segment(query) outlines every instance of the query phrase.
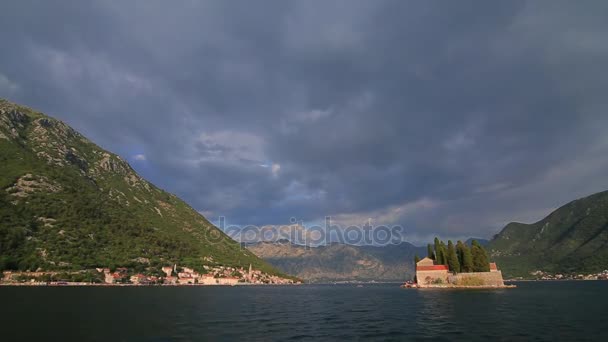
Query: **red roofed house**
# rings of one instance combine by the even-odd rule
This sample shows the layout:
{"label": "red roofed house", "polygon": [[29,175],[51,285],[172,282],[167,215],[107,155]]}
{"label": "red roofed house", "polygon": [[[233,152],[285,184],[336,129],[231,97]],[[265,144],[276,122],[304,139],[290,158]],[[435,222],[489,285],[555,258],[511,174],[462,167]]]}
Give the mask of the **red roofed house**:
{"label": "red roofed house", "polygon": [[448,266],[444,265],[435,265],[434,260],[426,257],[416,264],[416,279],[418,284],[422,286],[424,285],[439,284],[448,284],[448,278],[450,275]]}
{"label": "red roofed house", "polygon": [[169,276],[164,278],[164,284],[173,285],[177,284],[177,277],[171,276]]}
{"label": "red roofed house", "polygon": [[218,284],[218,280],[211,274],[204,274],[199,277],[198,282],[199,284],[208,285],[214,285]]}
{"label": "red roofed house", "polygon": [[182,276],[178,278],[179,284],[194,284],[196,279],[191,276],[183,274],[186,276]]}
{"label": "red roofed house", "polygon": [[218,278],[218,284],[223,285],[237,285],[239,281],[239,278],[235,277],[227,277],[223,278]]}
{"label": "red roofed house", "polygon": [[149,282],[146,276],[142,274],[137,274],[130,277],[130,281],[134,284],[148,284]]}
{"label": "red roofed house", "polygon": [[492,262],[493,263],[489,263],[490,268],[490,272],[497,272],[498,270],[496,263]]}

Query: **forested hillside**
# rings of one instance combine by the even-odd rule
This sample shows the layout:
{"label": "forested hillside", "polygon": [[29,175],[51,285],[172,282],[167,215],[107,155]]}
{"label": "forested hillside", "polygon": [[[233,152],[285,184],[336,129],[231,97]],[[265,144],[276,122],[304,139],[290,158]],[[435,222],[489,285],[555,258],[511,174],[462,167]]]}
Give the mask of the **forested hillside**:
{"label": "forested hillside", "polygon": [[97,267],[142,267],[178,264],[198,268],[203,265],[252,266],[275,274],[275,269],[232,240],[179,198],[156,187],[142,178],[120,157],[102,149],[62,122],[25,107],[20,106],[0,99],[0,269],[43,270],[62,269],[73,270]]}
{"label": "forested hillside", "polygon": [[533,224],[509,223],[488,245],[492,258],[498,262],[508,276],[528,276],[530,271],[540,270],[553,273],[560,272],[568,273],[575,272],[597,272],[608,269],[608,190],[573,201],[559,208],[540,221]]}

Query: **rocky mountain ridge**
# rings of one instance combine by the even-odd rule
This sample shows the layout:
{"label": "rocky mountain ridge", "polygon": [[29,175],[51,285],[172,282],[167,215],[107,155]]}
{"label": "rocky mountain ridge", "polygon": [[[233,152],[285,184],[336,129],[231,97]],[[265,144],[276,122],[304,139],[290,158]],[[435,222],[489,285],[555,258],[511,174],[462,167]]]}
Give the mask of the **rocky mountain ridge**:
{"label": "rocky mountain ridge", "polygon": [[150,267],[173,263],[198,268],[204,265],[253,266],[271,273],[278,273],[274,268],[231,239],[197,212],[174,195],[161,190],[138,175],[129,164],[117,155],[104,150],[64,123],[31,109],[0,99],[0,269],[72,269],[113,266],[143,267],[138,260],[146,260]]}

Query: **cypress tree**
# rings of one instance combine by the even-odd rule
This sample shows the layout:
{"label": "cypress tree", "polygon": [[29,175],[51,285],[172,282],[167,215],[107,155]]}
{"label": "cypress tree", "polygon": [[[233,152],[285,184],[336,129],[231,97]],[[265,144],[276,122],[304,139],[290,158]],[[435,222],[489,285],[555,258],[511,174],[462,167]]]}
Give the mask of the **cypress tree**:
{"label": "cypress tree", "polygon": [[458,259],[462,270],[463,264],[463,244],[461,240],[458,240],[456,244],[456,251]]}
{"label": "cypress tree", "polygon": [[474,239],[472,242],[471,252],[473,261],[473,272],[489,272],[489,261],[487,253],[483,247]]}
{"label": "cypress tree", "polygon": [[441,252],[440,243],[438,237],[435,237],[434,242],[434,246],[435,256],[434,260],[436,261],[436,264],[442,264],[442,261],[440,253]]}
{"label": "cypress tree", "polygon": [[416,265],[420,260],[419,256],[416,254],[414,258],[414,261]]}
{"label": "cypress tree", "polygon": [[436,251],[436,260],[435,264],[439,265],[443,265],[444,263],[445,253],[444,255],[443,248],[440,246],[442,245],[439,245],[437,250]]}
{"label": "cypress tree", "polygon": [[451,240],[448,240],[447,253],[447,258],[448,264],[450,271],[457,273],[460,273],[461,269],[457,254],[454,245]]}
{"label": "cypress tree", "polygon": [[427,255],[429,259],[435,260],[435,257],[432,245],[431,244],[427,244]]}
{"label": "cypress tree", "polygon": [[473,272],[473,260],[472,256],[471,251],[467,245],[463,243],[462,246],[462,255],[461,272]]}
{"label": "cypress tree", "polygon": [[442,264],[447,266],[448,264],[448,253],[447,248],[444,242],[442,241],[440,241],[441,250],[442,258]]}

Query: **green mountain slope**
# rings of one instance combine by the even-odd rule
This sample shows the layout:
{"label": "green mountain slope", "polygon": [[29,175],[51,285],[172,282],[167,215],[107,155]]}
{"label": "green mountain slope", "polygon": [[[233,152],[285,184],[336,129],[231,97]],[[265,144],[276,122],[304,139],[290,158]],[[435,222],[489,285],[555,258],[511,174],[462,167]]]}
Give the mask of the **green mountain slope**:
{"label": "green mountain slope", "polygon": [[561,272],[567,273],[578,272],[598,272],[608,268],[608,190],[580,199],[571,202],[552,212],[549,216],[534,224],[510,223],[489,243],[488,247],[493,259],[497,261],[507,276],[528,276],[530,271],[539,270],[556,273]]}
{"label": "green mountain slope", "polygon": [[414,277],[414,257],[416,253],[420,256],[426,255],[426,247],[416,247],[408,243],[378,247],[370,246],[357,246],[335,243],[324,246],[314,247],[308,247],[292,244],[288,241],[281,241],[277,243],[264,242],[247,245],[250,250],[258,256],[264,259],[284,272],[295,275],[310,282],[347,281],[347,280],[368,281],[404,281]]}
{"label": "green mountain slope", "polygon": [[143,264],[154,266],[178,264],[199,269],[204,265],[250,266],[276,275],[276,270],[231,239],[176,196],[159,189],[142,178],[121,158],[102,149],[65,124],[35,111],[0,99],[0,269],[64,269],[71,270],[98,267],[119,266],[132,267]]}

